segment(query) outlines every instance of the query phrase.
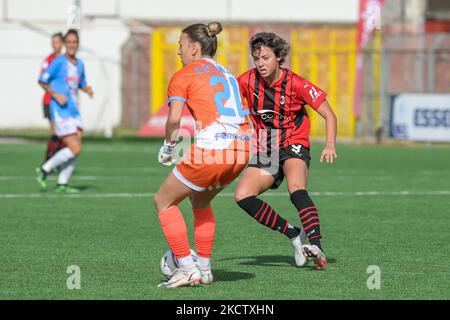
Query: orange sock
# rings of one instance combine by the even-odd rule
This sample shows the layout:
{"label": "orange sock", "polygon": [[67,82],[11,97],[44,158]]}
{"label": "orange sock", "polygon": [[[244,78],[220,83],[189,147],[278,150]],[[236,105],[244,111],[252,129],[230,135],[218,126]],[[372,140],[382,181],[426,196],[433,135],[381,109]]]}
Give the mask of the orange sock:
{"label": "orange sock", "polygon": [[211,205],[207,208],[199,209],[193,209],[195,218],[194,223],[194,233],[195,243],[197,251],[198,256],[206,258],[210,258],[212,253],[214,237],[215,229],[215,220]]}
{"label": "orange sock", "polygon": [[187,229],[185,221],[181,212],[177,206],[171,206],[170,208],[164,211],[158,212],[158,216],[164,233],[167,241],[175,256],[175,257],[180,258],[190,256],[190,249],[188,237]]}

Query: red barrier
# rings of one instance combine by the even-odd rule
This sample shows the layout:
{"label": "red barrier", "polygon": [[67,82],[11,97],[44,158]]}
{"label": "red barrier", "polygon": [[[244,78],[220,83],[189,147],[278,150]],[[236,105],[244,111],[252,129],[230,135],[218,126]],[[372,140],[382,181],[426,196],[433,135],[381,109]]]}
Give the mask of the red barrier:
{"label": "red barrier", "polygon": [[[138,131],[138,136],[159,137],[165,137],[165,126],[168,114],[169,109],[167,102],[163,105],[162,105],[157,113],[151,115],[143,127]],[[189,111],[186,106],[183,111],[181,122],[180,129],[184,129],[188,131],[191,136],[193,136],[195,132],[195,122]],[[182,136],[184,132],[180,132]]]}

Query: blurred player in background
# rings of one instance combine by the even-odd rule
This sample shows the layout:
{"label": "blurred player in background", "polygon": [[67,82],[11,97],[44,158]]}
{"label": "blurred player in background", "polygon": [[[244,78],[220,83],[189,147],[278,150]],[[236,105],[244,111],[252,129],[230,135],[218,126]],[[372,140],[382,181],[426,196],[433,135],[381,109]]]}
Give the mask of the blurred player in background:
{"label": "blurred player in background", "polygon": [[[307,191],[308,170],[310,162],[310,143],[309,138],[310,124],[305,105],[307,104],[324,118],[326,123],[326,145],[321,154],[320,161],[324,159],[331,164],[336,155],[335,147],[337,122],[335,115],[326,99],[327,94],[318,87],[289,70],[280,66],[284,63],[289,50],[289,45],[285,40],[273,33],[260,32],[254,35],[250,40],[250,49],[256,67],[238,77],[241,92],[251,111],[251,116],[257,136],[257,152],[250,161],[249,165],[241,177],[235,192],[235,199],[240,207],[260,223],[284,234],[291,240],[295,250],[295,259],[297,266],[303,266],[308,258],[314,260],[317,269],[326,268],[326,260],[321,243],[320,225],[318,212]],[[290,199],[298,211],[303,228],[311,244],[303,244],[302,230],[291,225],[284,219],[267,203],[256,197],[270,188],[277,189],[282,182],[286,175]]]}
{"label": "blurred player in background", "polygon": [[[211,260],[215,230],[215,220],[210,201],[238,176],[245,167],[249,158],[249,145],[251,137],[248,133],[249,125],[246,115],[249,111],[243,109],[236,78],[227,70],[212,59],[217,49],[217,35],[223,29],[220,23],[215,22],[207,24],[194,24],[183,29],[179,42],[179,53],[184,67],[172,76],[168,89],[169,114],[166,124],[166,134],[165,141],[159,152],[159,162],[168,165],[172,164],[174,150],[177,139],[174,135],[179,127],[183,108],[188,107],[196,122],[196,135],[195,143],[191,145],[187,153],[162,184],[154,197],[154,202],[165,237],[178,262],[180,267],[170,280],[158,286],[170,288],[182,286],[212,283]],[[194,235],[198,261],[196,265],[191,255],[186,224],[178,205],[184,199],[190,197],[194,215]]]}
{"label": "blurred player in background", "polygon": [[61,138],[66,146],[57,152],[41,166],[36,169],[38,182],[43,189],[47,187],[46,179],[49,174],[60,166],[61,168],[58,178],[56,192],[79,192],[79,190],[68,186],[68,182],[75,168],[78,156],[81,150],[82,144],[82,137],[83,123],[78,108],[78,88],[87,93],[92,99],[93,95],[93,91],[91,87],[87,85],[85,73],[84,62],[76,57],[77,52],[79,45],[78,31],[70,29],[64,36],[64,44],[66,48],[66,53],[54,59],[52,62],[39,78],[39,82],[43,89],[51,96],[50,109],[50,116],[53,123],[56,135]]}
{"label": "blurred player in background", "polygon": [[[54,153],[65,146],[61,139],[56,135],[53,124],[50,117],[50,108],[51,96],[46,92],[43,98],[43,110],[44,118],[48,119],[49,123],[50,130],[52,135],[48,141],[47,146],[44,162],[48,160]],[[40,75],[42,75],[47,68],[55,58],[61,54],[63,47],[63,37],[62,33],[57,33],[52,35],[51,40],[51,45],[54,51],[45,59],[41,69]]]}

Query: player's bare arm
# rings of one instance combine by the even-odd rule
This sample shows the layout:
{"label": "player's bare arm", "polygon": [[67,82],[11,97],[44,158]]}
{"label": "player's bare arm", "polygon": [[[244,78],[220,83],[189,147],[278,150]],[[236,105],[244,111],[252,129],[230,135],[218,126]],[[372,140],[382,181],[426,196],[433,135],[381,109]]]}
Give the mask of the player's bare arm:
{"label": "player's bare arm", "polygon": [[178,130],[180,126],[182,111],[185,103],[181,101],[170,101],[169,113],[168,117],[166,121],[166,130],[165,141],[158,154],[158,160],[161,164],[169,166],[173,163],[172,156],[172,152],[176,144],[178,135]]}
{"label": "player's bare arm", "polygon": [[326,123],[326,144],[323,150],[320,158],[320,162],[323,162],[323,159],[325,159],[327,163],[333,163],[333,160],[337,157],[335,145],[336,144],[337,124],[337,119],[332,109],[327,100],[325,100],[316,111],[325,119]]}
{"label": "player's bare arm", "polygon": [[185,103],[182,101],[175,100],[170,102],[169,113],[166,123],[166,134],[165,139],[166,143],[174,144],[177,140],[177,130],[179,129],[183,110]]}

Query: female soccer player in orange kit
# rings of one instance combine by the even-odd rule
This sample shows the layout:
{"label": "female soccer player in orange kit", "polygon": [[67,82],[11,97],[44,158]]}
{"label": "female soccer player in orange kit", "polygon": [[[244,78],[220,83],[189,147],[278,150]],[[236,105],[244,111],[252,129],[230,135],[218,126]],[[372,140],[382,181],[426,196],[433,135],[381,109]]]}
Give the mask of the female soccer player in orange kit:
{"label": "female soccer player in orange kit", "polygon": [[[335,147],[337,123],[335,115],[327,101],[325,92],[310,82],[282,66],[289,51],[289,46],[285,40],[273,33],[262,32],[254,35],[250,40],[250,49],[256,67],[238,77],[241,92],[251,111],[251,116],[257,136],[257,154],[253,156],[248,167],[241,177],[235,192],[235,199],[240,207],[260,223],[284,234],[291,240],[295,250],[295,259],[297,266],[303,266],[308,258],[314,260],[316,267],[321,269],[326,267],[326,260],[321,243],[320,226],[318,212],[307,191],[308,171],[310,160],[309,142],[310,123],[305,106],[307,104],[324,118],[326,123],[326,145],[321,154],[320,161],[324,159],[329,163],[333,163],[336,153]],[[268,204],[256,197],[270,188],[277,189],[282,182],[286,175],[290,199],[298,211],[302,226],[311,244],[304,244],[302,238],[302,230],[289,224]]]}
{"label": "female soccer player in orange kit", "polygon": [[[174,149],[177,141],[176,132],[179,127],[183,108],[187,106],[196,122],[195,144],[192,144],[180,163],[176,165],[154,196],[154,202],[165,237],[179,264],[179,270],[167,281],[158,286],[170,288],[182,286],[196,285],[200,283],[209,284],[213,281],[210,258],[212,253],[215,228],[215,220],[210,202],[224,187],[232,182],[246,166],[249,158],[249,125],[246,116],[249,112],[243,108],[236,78],[229,71],[212,59],[217,49],[217,35],[223,29],[220,23],[215,22],[207,24],[194,24],[184,28],[180,36],[178,53],[181,57],[183,68],[172,76],[168,89],[169,114],[166,124],[166,135],[164,144],[161,148],[158,157],[160,164],[171,165],[174,161]],[[194,236],[198,259],[196,265],[191,255],[186,224],[178,204],[188,196],[192,204],[194,216]]]}

